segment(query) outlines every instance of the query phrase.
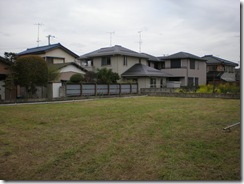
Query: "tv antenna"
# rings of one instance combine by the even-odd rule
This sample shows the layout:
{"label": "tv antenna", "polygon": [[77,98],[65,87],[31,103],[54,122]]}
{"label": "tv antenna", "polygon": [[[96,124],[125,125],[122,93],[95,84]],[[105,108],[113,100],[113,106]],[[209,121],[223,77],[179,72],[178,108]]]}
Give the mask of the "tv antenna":
{"label": "tv antenna", "polygon": [[50,38],[55,38],[55,36],[49,35],[45,37],[49,38],[48,39],[48,45],[50,45]]}
{"label": "tv antenna", "polygon": [[112,35],[116,33],[114,31],[112,32],[108,32],[106,33],[110,34],[110,48],[112,45]]}
{"label": "tv antenna", "polygon": [[43,25],[44,24],[39,23],[35,23],[37,24],[33,24],[38,26],[38,30],[37,41],[37,45],[39,48],[39,41],[40,43],[39,36],[39,27]]}
{"label": "tv antenna", "polygon": [[141,47],[142,43],[141,34],[142,31],[138,31],[139,37],[139,43],[138,41],[139,45],[139,51],[141,54]]}

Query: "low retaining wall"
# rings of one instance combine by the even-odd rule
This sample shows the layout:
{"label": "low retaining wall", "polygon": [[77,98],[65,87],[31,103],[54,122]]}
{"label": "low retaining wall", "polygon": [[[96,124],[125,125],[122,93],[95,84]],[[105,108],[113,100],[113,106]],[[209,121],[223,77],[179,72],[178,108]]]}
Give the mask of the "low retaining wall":
{"label": "low retaining wall", "polygon": [[240,99],[240,94],[217,94],[201,93],[177,93],[171,92],[173,93],[161,92],[141,92],[141,95],[156,96],[170,97],[174,97],[191,98],[217,98],[234,99]]}

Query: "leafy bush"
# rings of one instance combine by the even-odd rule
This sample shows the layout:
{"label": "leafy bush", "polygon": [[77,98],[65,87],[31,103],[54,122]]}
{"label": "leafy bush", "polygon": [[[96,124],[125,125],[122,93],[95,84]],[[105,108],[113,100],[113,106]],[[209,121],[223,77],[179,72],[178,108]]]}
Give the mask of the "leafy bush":
{"label": "leafy bush", "polygon": [[224,94],[228,94],[228,93],[232,94],[236,94],[240,93],[240,89],[239,86],[238,86],[235,84],[227,83],[223,83],[225,84],[220,84],[218,87],[218,88],[220,91],[220,93]]}
{"label": "leafy bush", "polygon": [[76,73],[77,74],[73,74],[70,78],[70,82],[75,83],[79,83],[84,80],[84,78],[82,74]]}
{"label": "leafy bush", "polygon": [[96,74],[98,83],[105,83],[107,84],[112,83],[117,83],[117,80],[121,79],[120,78],[118,74],[119,73],[112,72],[112,69],[103,68],[101,69],[97,69],[97,73]]}
{"label": "leafy bush", "polygon": [[[220,84],[216,86],[215,86],[214,92],[218,94],[236,94],[240,93],[240,89],[238,85],[229,83],[222,83]],[[211,84],[207,84],[209,85],[201,85],[197,91],[197,93],[213,93],[213,90],[214,86]]]}
{"label": "leafy bush", "polygon": [[200,85],[196,92],[199,93],[212,93],[213,91],[213,85],[211,84],[207,84],[209,85]]}

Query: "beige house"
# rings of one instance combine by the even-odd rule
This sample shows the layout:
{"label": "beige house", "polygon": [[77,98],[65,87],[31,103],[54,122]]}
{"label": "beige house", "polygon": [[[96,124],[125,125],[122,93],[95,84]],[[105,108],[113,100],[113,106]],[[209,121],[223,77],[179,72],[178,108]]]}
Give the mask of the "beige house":
{"label": "beige house", "polygon": [[160,70],[166,72],[174,76],[169,78],[169,81],[179,81],[181,82],[181,86],[192,86],[205,85],[206,83],[206,60],[202,58],[189,53],[183,52],[179,52],[168,56],[160,57],[159,56],[160,61],[158,65],[156,66],[160,65]]}
{"label": "beige house", "polygon": [[[153,67],[154,66],[152,60],[160,61],[156,57],[143,53],[139,53],[123,47],[118,45],[114,45],[116,46],[110,47],[102,48],[86,54],[79,57],[82,67],[84,67],[88,70],[96,72],[97,69],[105,68],[112,69],[112,71],[118,73],[122,81],[134,81],[138,83],[139,88],[161,88],[166,87],[168,79],[166,78],[174,76],[167,73],[154,68]],[[149,64],[152,63],[152,68]]]}
{"label": "beige house", "polygon": [[207,71],[206,69],[207,75],[207,83],[212,83],[229,82],[236,82],[236,78],[235,67],[239,66],[238,65],[238,64],[221,58],[211,55],[206,55],[202,57],[202,58],[206,60],[207,64]]}
{"label": "beige house", "polygon": [[97,69],[105,68],[112,69],[112,71],[117,73],[120,75],[137,63],[140,63],[146,65],[147,63],[147,57],[141,54],[131,50],[118,45],[114,45],[116,46],[110,47],[102,48],[89,53],[83,55],[79,57],[80,63],[81,61],[81,66],[90,71],[95,71],[96,73]]}
{"label": "beige house", "polygon": [[78,55],[68,49],[59,43],[55,44],[43,46],[32,48],[30,48],[25,51],[18,53],[18,56],[29,55],[37,55],[44,58],[47,62],[49,64],[57,64],[66,63],[75,62],[78,57]]}

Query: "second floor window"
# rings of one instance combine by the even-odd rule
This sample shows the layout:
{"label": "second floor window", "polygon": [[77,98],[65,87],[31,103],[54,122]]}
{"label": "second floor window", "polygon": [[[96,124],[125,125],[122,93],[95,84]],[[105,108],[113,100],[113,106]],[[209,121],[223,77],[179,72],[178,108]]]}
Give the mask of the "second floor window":
{"label": "second floor window", "polygon": [[171,62],[171,68],[181,68],[181,60],[179,59],[172,59]]}
{"label": "second floor window", "polygon": [[190,69],[195,69],[195,60],[191,59],[190,60]]}
{"label": "second floor window", "polygon": [[101,67],[102,66],[111,65],[111,61],[110,57],[102,57]]}

